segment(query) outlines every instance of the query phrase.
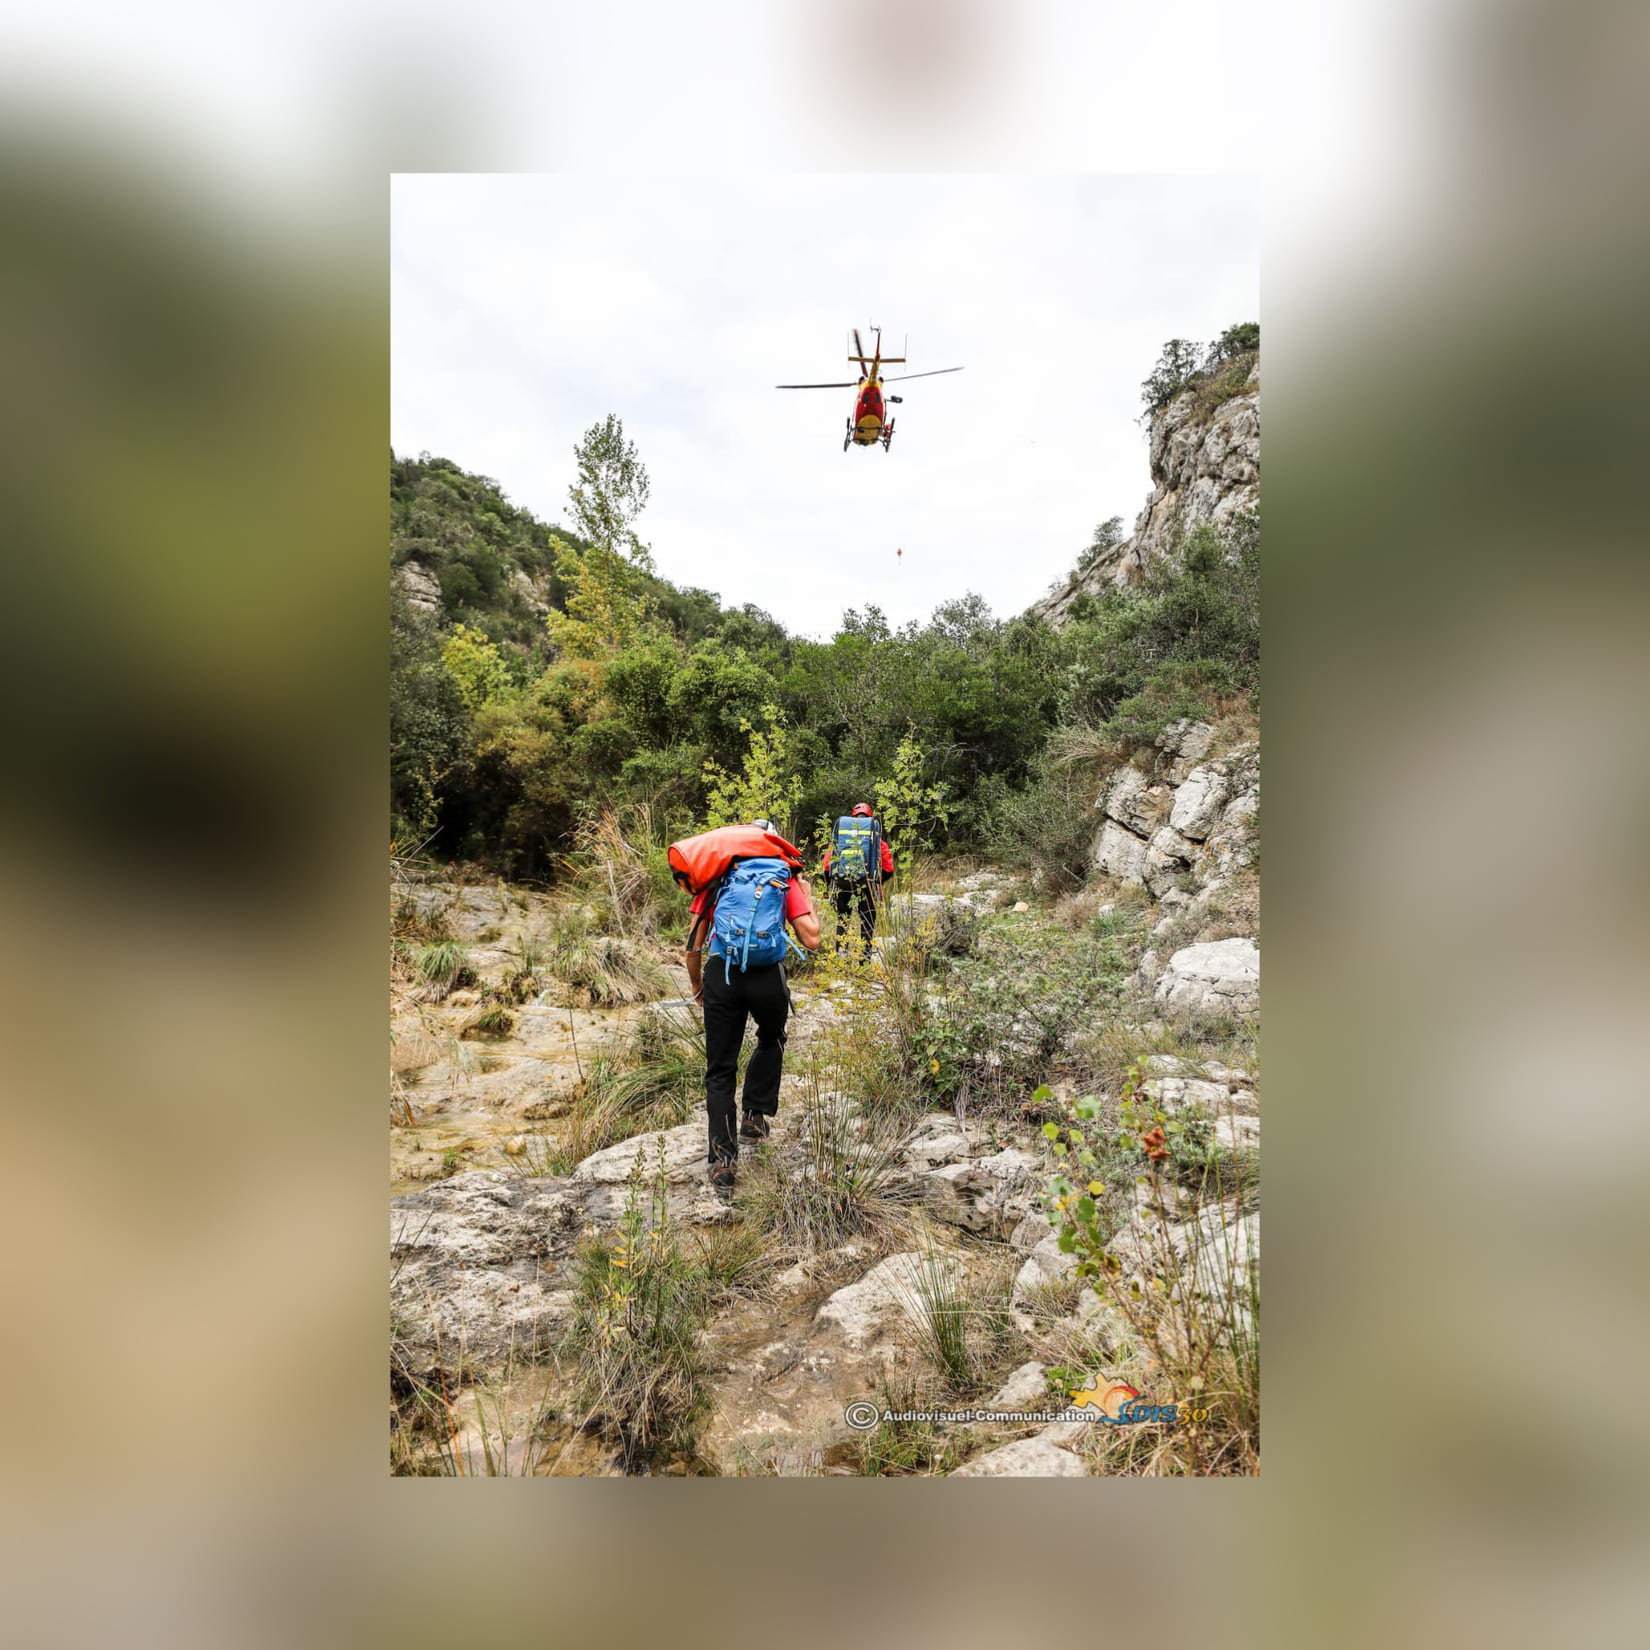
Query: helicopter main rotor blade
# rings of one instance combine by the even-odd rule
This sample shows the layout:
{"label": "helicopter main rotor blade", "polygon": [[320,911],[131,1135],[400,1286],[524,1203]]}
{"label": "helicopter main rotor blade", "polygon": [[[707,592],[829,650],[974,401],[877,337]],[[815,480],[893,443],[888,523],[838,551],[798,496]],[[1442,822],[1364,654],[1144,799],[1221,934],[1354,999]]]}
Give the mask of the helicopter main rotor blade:
{"label": "helicopter main rotor blade", "polygon": [[865,356],[860,336],[859,330],[856,326],[853,330],[854,354],[856,359],[861,359]]}
{"label": "helicopter main rotor blade", "polygon": [[816,388],[826,388],[837,389],[851,387],[857,388],[860,380],[823,384],[786,384],[774,386],[779,389],[786,390]]}
{"label": "helicopter main rotor blade", "polygon": [[897,375],[889,375],[884,378],[884,382],[901,381],[929,376],[941,375],[966,369],[961,366],[945,369],[936,369],[915,374]]}

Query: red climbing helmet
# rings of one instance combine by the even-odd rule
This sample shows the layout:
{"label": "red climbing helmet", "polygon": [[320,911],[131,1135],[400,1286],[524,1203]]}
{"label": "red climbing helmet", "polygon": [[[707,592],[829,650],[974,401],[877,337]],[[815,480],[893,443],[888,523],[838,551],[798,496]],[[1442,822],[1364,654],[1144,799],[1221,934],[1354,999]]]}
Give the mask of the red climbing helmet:
{"label": "red climbing helmet", "polygon": [[873,811],[870,805],[862,802],[854,806],[851,811],[851,817],[856,816],[873,817]]}

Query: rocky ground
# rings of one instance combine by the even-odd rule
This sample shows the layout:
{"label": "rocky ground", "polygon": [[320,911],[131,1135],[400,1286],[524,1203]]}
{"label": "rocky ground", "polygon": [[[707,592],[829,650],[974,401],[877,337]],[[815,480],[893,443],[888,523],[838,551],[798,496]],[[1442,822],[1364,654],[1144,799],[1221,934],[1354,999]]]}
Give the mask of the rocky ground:
{"label": "rocky ground", "polygon": [[[1118,1311],[1078,1285],[1041,1204],[1054,1162],[1036,1116],[973,1118],[943,1111],[904,1118],[890,1196],[901,1218],[896,1239],[855,1239],[819,1250],[777,1246],[749,1286],[721,1301],[701,1335],[713,1398],[696,1446],[661,1470],[729,1474],[855,1474],[869,1470],[950,1471],[962,1476],[1076,1476],[1113,1469],[1109,1429],[1069,1415],[1061,1369],[1151,1370],[1153,1354]],[[563,1339],[574,1303],[579,1246],[620,1221],[637,1157],[665,1182],[671,1219],[687,1234],[738,1225],[745,1213],[708,1190],[703,1115],[590,1152],[561,1173],[545,1173],[533,1149],[564,1126],[592,1058],[622,1046],[641,1009],[577,1007],[553,990],[519,1006],[508,1034],[480,1040],[461,1035],[478,999],[460,990],[433,1004],[404,989],[396,995],[392,1057],[391,1206],[392,1400],[416,1389],[443,1394],[450,1426],[443,1439],[404,1442],[397,1469],[609,1474],[625,1469],[590,1417],[576,1414]],[[1226,1162],[1258,1164],[1259,1112],[1255,1072],[1208,1057],[1188,1028],[1210,1018],[1247,1023],[1258,1009],[1258,895],[1243,836],[1258,799],[1258,754],[1242,746],[1212,755],[1213,729],[1183,723],[1146,765],[1123,769],[1098,800],[1094,908],[1149,899],[1150,945],[1135,977],[1129,1033],[1150,1056],[1144,1097],[1161,1117],[1194,1120]],[[1258,1270],[1258,1173],[1199,1200],[1174,1188],[1128,1192],[1108,1248],[1118,1277],[1231,1308]],[[860,1127],[853,1095],[806,1091],[801,1073],[810,1042],[859,1008],[850,984],[819,989],[800,980],[780,1115],[764,1154],[785,1173],[805,1174],[807,1131],[831,1107]],[[510,935],[548,919],[549,898],[510,887],[431,885],[397,889],[399,907],[436,907],[466,947],[482,993],[508,967]],[[983,1411],[1061,1415],[1060,1420],[953,1423],[899,1464],[874,1469],[846,1414],[857,1399],[885,1405],[901,1391]],[[938,1381],[925,1345],[924,1277],[939,1268],[971,1303],[992,1302],[994,1335],[969,1392]],[[960,925],[1028,919],[1007,878],[984,871],[914,898],[918,918]],[[1224,934],[1235,913],[1250,931]]]}

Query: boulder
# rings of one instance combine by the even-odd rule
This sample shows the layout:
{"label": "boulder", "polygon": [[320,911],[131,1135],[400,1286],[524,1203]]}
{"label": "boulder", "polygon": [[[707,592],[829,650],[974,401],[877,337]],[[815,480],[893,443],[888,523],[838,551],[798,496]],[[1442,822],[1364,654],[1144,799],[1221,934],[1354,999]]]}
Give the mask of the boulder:
{"label": "boulder", "polygon": [[1019,1440],[974,1458],[949,1475],[955,1477],[993,1477],[1002,1476],[1043,1478],[1069,1476],[1087,1476],[1087,1469],[1078,1458],[1052,1439],[1039,1435],[1031,1438]]}
{"label": "boulder", "polygon": [[1195,1251],[1188,1272],[1183,1274],[1175,1295],[1180,1299],[1190,1292],[1222,1310],[1234,1306],[1240,1316],[1246,1318],[1252,1284],[1259,1265],[1259,1212],[1239,1217],[1232,1204],[1206,1208],[1190,1229],[1195,1234]]}
{"label": "boulder", "polygon": [[510,575],[510,585],[534,612],[541,614],[548,613],[550,605],[540,588],[526,571],[520,568],[515,568]]}
{"label": "boulder", "polygon": [[1034,1290],[1063,1280],[1074,1272],[1078,1264],[1078,1255],[1059,1250],[1058,1235],[1051,1230],[1031,1251],[1016,1276],[1012,1287],[1010,1307],[1012,1320],[1022,1333],[1031,1329],[1034,1321],[1028,1309],[1028,1298]]}
{"label": "boulder", "polygon": [[1023,1365],[1011,1374],[997,1392],[976,1407],[993,1412],[1014,1412],[1041,1411],[1060,1407],[1060,1400],[1051,1396],[1047,1386],[1045,1364],[1033,1360]]}
{"label": "boulder", "polygon": [[1040,1210],[1033,1210],[1018,1223],[1010,1235],[1010,1245],[1018,1252],[1025,1253],[1035,1248],[1053,1229],[1051,1222]]}
{"label": "boulder", "polygon": [[1166,1269],[1174,1274],[1172,1297],[1184,1301],[1191,1294],[1224,1312],[1231,1306],[1234,1318],[1246,1317],[1248,1296],[1259,1261],[1259,1212],[1240,1217],[1236,1203],[1209,1205],[1195,1219],[1159,1224],[1149,1211],[1137,1209],[1107,1245],[1107,1253],[1120,1264],[1125,1275],[1145,1278]]}
{"label": "boulder", "polygon": [[1200,841],[1207,837],[1219,817],[1228,795],[1229,777],[1219,767],[1200,765],[1192,770],[1176,791],[1168,824],[1183,837]]}
{"label": "boulder", "polygon": [[1246,826],[1259,810],[1259,787],[1253,787],[1244,791],[1236,797],[1226,806],[1223,817],[1223,823],[1228,826]]}
{"label": "boulder", "polygon": [[1098,832],[1093,855],[1093,863],[1096,869],[1112,876],[1125,883],[1141,884],[1146,880],[1148,845],[1145,841],[1114,821],[1108,819]]}
{"label": "boulder", "polygon": [[925,1205],[934,1218],[970,1231],[999,1238],[1009,1232],[1029,1209],[1039,1169],[1039,1158],[1012,1146],[990,1156],[949,1164],[921,1176]]}
{"label": "boulder", "polygon": [[1139,769],[1127,765],[1116,771],[1101,799],[1106,816],[1138,835],[1148,838],[1168,816],[1173,798],[1168,786],[1151,783]]}
{"label": "boulder", "polygon": [[1214,730],[1211,725],[1195,720],[1184,719],[1168,724],[1155,742],[1167,761],[1166,776],[1170,784],[1179,785],[1208,753],[1214,740]]}
{"label": "boulder", "polygon": [[409,559],[396,569],[396,579],[411,606],[427,613],[435,612],[440,607],[441,587],[438,579],[417,559]]}
{"label": "boulder", "polygon": [[498,1169],[456,1175],[391,1203],[391,1252],[405,1269],[409,1263],[478,1267],[507,1264],[517,1260],[539,1260],[568,1245],[564,1242],[577,1224],[578,1205],[565,1180],[550,1178],[532,1179]]}
{"label": "boulder", "polygon": [[1197,1014],[1206,1016],[1255,1015],[1259,1008],[1259,950],[1252,938],[1235,938],[1192,945],[1173,954],[1155,988],[1154,1001],[1160,1010],[1181,1015]]}
{"label": "boulder", "polygon": [[705,1122],[698,1120],[674,1128],[641,1134],[590,1155],[579,1163],[573,1172],[574,1181],[610,1185],[628,1181],[639,1154],[642,1158],[643,1178],[650,1178],[657,1168],[661,1145],[664,1153],[665,1180],[676,1185],[703,1178],[708,1172],[708,1140]]}
{"label": "boulder", "polygon": [[923,1119],[916,1125],[904,1148],[906,1163],[913,1171],[922,1172],[968,1159],[971,1148],[966,1133],[952,1113],[934,1113]]}
{"label": "boulder", "polygon": [[959,1262],[947,1255],[930,1262],[919,1252],[907,1251],[886,1258],[855,1283],[833,1293],[821,1304],[815,1318],[815,1331],[856,1351],[884,1342],[902,1322],[920,1322],[922,1285],[928,1264],[936,1264],[951,1278],[960,1281],[965,1274]]}
{"label": "boulder", "polygon": [[1258,1117],[1235,1114],[1219,1118],[1214,1124],[1212,1137],[1216,1147],[1226,1152],[1253,1151],[1259,1150],[1260,1138],[1260,1121]]}
{"label": "boulder", "polygon": [[1195,1078],[1164,1077],[1148,1079],[1143,1087],[1146,1097],[1167,1116],[1174,1116],[1194,1108],[1210,1111],[1225,1107],[1227,1100],[1227,1090],[1223,1084]]}

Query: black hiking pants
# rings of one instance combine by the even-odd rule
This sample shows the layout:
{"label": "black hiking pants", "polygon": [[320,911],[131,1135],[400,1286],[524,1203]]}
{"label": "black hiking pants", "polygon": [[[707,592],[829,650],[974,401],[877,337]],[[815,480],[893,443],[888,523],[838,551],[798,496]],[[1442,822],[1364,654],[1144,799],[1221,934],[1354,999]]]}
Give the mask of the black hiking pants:
{"label": "black hiking pants", "polygon": [[849,918],[857,904],[864,954],[868,955],[871,949],[876,922],[876,885],[869,882],[834,885],[833,895],[838,921],[835,943],[836,953],[841,953],[851,932]]}
{"label": "black hiking pants", "polygon": [[709,1156],[712,1163],[735,1161],[738,1153],[735,1097],[738,1061],[748,1016],[756,1022],[757,1044],[747,1068],[744,1089],[744,1111],[772,1118],[777,1113],[790,999],[783,964],[727,970],[723,957],[705,956],[702,979],[707,1056],[707,1106],[709,1130]]}

